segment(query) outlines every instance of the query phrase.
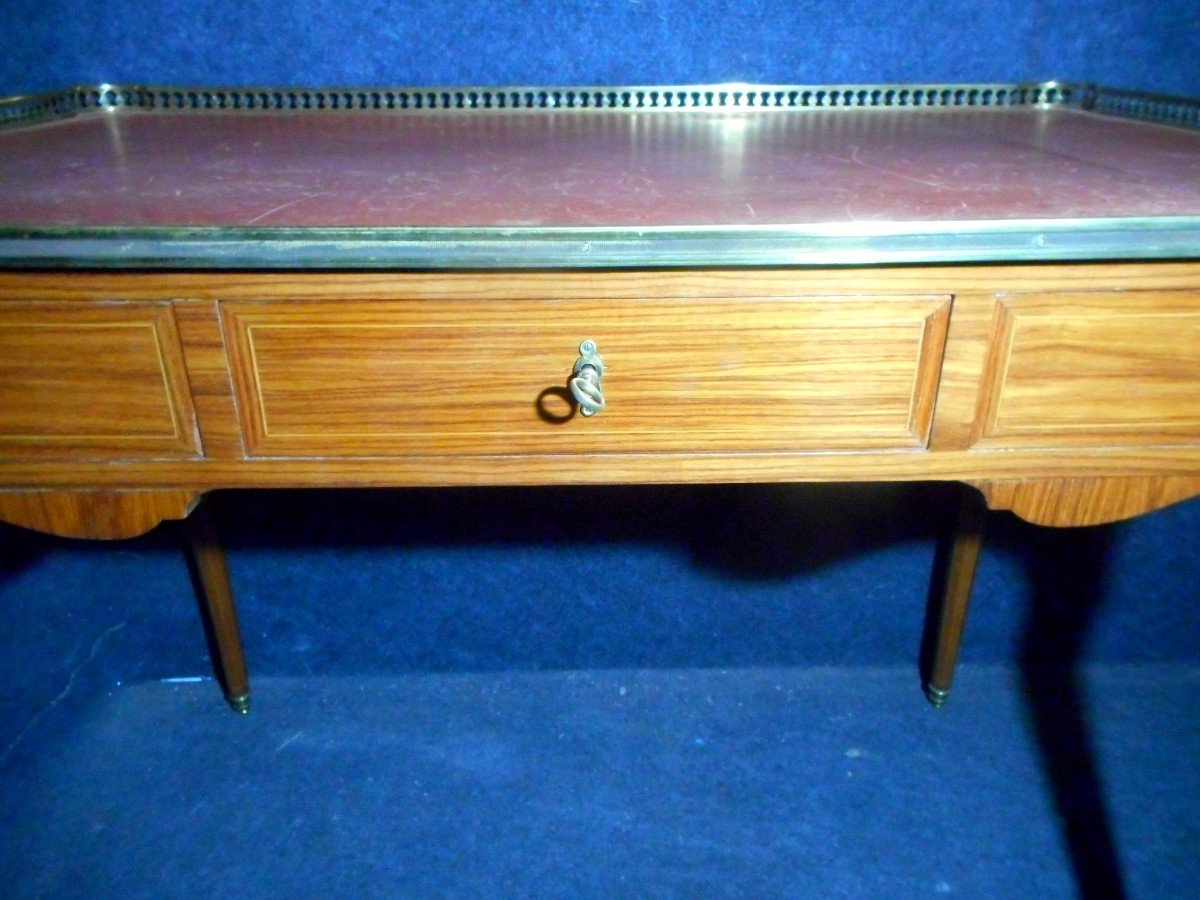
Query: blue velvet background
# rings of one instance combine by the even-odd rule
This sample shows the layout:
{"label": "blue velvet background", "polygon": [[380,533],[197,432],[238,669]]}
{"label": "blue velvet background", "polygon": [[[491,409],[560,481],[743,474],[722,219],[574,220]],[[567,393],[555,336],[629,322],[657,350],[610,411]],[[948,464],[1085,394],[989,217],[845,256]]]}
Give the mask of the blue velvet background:
{"label": "blue velvet background", "polygon": [[[903,662],[913,659],[936,529],[947,519],[946,492],[934,489],[648,488],[611,490],[474,491],[312,495],[232,494],[221,497],[252,670],[257,674],[319,674],[443,669]],[[143,2],[73,3],[20,0],[0,6],[0,95],[84,82],[315,84],[819,82],[1068,79],[1200,95],[1200,7],[1193,0],[1147,3],[994,2],[685,2],[681,0],[491,4],[357,2]],[[86,660],[91,685],[208,671],[184,572],[168,532],[120,547],[93,546],[20,535],[0,571],[8,691],[1,714],[45,704]],[[1053,603],[1030,589],[1028,576],[1057,558],[1069,579],[1097,581],[1079,621],[1094,619],[1086,650],[1099,659],[1194,659],[1200,657],[1198,501],[1090,536],[1050,534],[995,515],[964,652],[966,660],[1005,660],[1014,656],[1031,603]],[[0,718],[13,731],[26,717],[12,713]]]}
{"label": "blue velvet background", "polygon": [[903,0],[692,2],[685,0],[629,0],[625,2],[412,3],[249,0],[234,4],[210,0],[86,3],[11,0],[3,5],[4,21],[0,34],[0,92],[6,94],[83,81],[249,84],[339,84],[686,83],[736,80],[821,83],[863,81],[1081,79],[1170,92],[1200,93],[1200,6],[1190,0],[1071,2],[1064,0],[967,1]]}

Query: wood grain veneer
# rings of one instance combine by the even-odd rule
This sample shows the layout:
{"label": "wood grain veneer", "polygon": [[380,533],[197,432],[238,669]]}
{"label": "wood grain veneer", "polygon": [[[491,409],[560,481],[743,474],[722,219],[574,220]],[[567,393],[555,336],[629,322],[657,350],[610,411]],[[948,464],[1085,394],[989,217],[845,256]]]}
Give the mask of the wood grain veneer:
{"label": "wood grain veneer", "polygon": [[989,354],[979,398],[980,409],[974,446],[982,448],[1156,446],[1200,443],[1200,295],[1195,291],[1116,291],[999,296]]}
{"label": "wood grain veneer", "polygon": [[64,537],[95,539],[121,539],[141,535],[165,520],[186,518],[201,496],[196,491],[162,489],[157,490],[138,490],[0,491],[0,520],[31,529]]}
{"label": "wood grain veneer", "polygon": [[238,418],[217,304],[210,300],[184,300],[175,300],[173,306],[205,456],[211,458],[240,458],[243,454],[242,432]]}
{"label": "wood grain veneer", "polygon": [[129,458],[195,455],[199,449],[194,412],[171,306],[164,302],[70,304],[61,302],[0,302],[0,456]]}
{"label": "wood grain veneer", "polygon": [[[222,304],[249,455],[268,456],[385,456],[409,454],[495,454],[912,449],[927,443],[949,310],[948,297],[774,297],[766,299],[466,300],[359,302],[229,302]],[[582,338],[594,338],[605,361],[606,411],[592,419],[574,415],[565,387]]]}
{"label": "wood grain veneer", "polygon": [[983,492],[990,508],[1010,510],[1029,522],[1050,526],[1080,526],[1105,524],[1153,511],[1200,494],[1200,473],[1189,475],[1106,478],[1057,478],[1016,481],[976,482],[976,486]]}
{"label": "wood grain veneer", "polygon": [[[21,456],[0,457],[0,484],[9,489],[206,491],[217,487],[944,479],[979,484],[995,506],[1063,526],[1127,517],[1200,492],[1196,404],[1200,263],[1097,264],[675,272],[0,274],[0,309],[45,310],[83,324],[112,313],[155,324],[163,346],[179,348],[161,367],[181,423],[194,414],[204,451],[104,448],[102,440],[77,458],[56,457],[52,440]],[[604,384],[612,407],[593,419],[554,424],[539,419],[533,401],[545,387],[563,387],[582,337],[597,339],[609,365]],[[0,400],[19,409],[21,398],[11,391]]]}

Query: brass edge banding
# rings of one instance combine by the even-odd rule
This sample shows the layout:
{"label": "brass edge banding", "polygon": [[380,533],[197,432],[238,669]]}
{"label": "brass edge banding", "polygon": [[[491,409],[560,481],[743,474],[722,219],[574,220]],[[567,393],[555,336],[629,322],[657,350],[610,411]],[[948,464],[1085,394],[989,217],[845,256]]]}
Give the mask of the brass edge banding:
{"label": "brass edge banding", "polygon": [[23,269],[197,269],[233,271],[255,269],[409,269],[413,270],[560,269],[774,266],[858,266],[862,265],[1113,260],[1196,259],[1200,241],[1200,216],[1126,218],[852,223],[765,226],[571,227],[262,228],[244,227],[175,228],[163,227],[0,227],[0,265]]}

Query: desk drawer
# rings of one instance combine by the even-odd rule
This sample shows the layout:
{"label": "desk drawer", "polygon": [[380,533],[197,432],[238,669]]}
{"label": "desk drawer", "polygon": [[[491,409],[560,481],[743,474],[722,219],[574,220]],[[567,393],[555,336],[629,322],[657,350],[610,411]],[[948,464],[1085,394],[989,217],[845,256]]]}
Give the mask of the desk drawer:
{"label": "desk drawer", "polygon": [[121,303],[0,301],[0,457],[109,458],[188,457],[199,453],[195,419],[171,306],[165,302]]}
{"label": "desk drawer", "polygon": [[[341,456],[630,452],[912,450],[927,444],[950,305],[948,296],[737,299],[569,300],[228,301],[221,306],[248,453],[260,456]],[[594,339],[606,365],[602,385],[609,407],[591,419],[574,414],[565,388],[583,339]]]}
{"label": "desk drawer", "polygon": [[976,420],[976,448],[1001,449],[1072,447],[1166,446],[1200,443],[1200,295],[1193,291],[1132,291],[1015,295],[1002,296],[996,301],[989,351]]}

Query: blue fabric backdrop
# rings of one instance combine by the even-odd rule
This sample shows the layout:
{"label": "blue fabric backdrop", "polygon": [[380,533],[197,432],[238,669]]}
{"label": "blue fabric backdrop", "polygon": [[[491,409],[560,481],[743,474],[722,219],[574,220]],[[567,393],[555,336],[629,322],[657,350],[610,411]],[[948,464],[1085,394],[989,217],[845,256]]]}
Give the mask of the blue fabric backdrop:
{"label": "blue fabric backdrop", "polygon": [[864,81],[1078,79],[1171,92],[1200,93],[1200,6],[1191,0],[1070,2],[1066,0],[967,1],[899,0],[698,2],[655,0],[490,3],[297,0],[290,2],[195,0],[112,0],[106,3],[11,1],[4,4],[0,43],[0,92],[6,94],[79,82],[114,81],[223,84],[642,83],[745,81],[830,83]]}

